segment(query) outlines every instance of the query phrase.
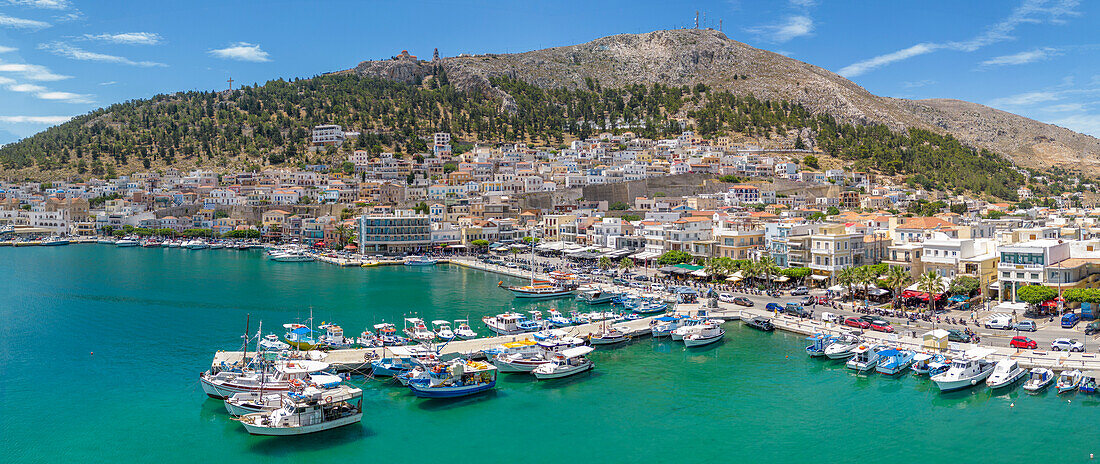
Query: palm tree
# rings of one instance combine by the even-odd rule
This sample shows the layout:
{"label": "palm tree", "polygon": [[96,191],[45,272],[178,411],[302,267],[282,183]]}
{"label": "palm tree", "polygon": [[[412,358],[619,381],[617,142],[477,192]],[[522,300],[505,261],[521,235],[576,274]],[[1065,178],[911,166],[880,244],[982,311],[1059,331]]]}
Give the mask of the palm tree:
{"label": "palm tree", "polygon": [[635,265],[634,261],[629,258],[625,257],[619,262],[619,268],[624,271],[629,271],[636,266]]}
{"label": "palm tree", "polygon": [[705,264],[705,271],[708,275],[709,278],[713,278],[715,276],[724,274],[725,270],[723,264],[719,258],[709,258]]}
{"label": "palm tree", "polygon": [[759,275],[758,271],[759,269],[754,261],[743,261],[738,267],[741,272],[744,279],[750,282],[754,279]]}
{"label": "palm tree", "polygon": [[929,310],[934,312],[935,295],[945,292],[946,284],[940,275],[932,271],[928,271],[920,276],[917,285],[918,290],[927,293],[929,298]]}
{"label": "palm tree", "polygon": [[764,274],[767,280],[767,285],[770,290],[772,285],[771,276],[779,274],[780,270],[774,259],[770,256],[764,256],[756,263],[760,273]]}
{"label": "palm tree", "polygon": [[597,264],[600,269],[605,271],[613,267],[613,263],[609,257],[605,256],[600,257]]}
{"label": "palm tree", "polygon": [[872,268],[868,266],[862,266],[854,270],[856,283],[860,284],[863,288],[864,294],[864,307],[868,306],[868,294],[869,286],[875,282],[878,277],[874,272]]}
{"label": "palm tree", "polygon": [[339,245],[341,248],[346,245],[352,235],[351,228],[345,224],[341,223],[336,226],[334,231]]}
{"label": "palm tree", "polygon": [[910,272],[899,266],[892,265],[887,268],[884,280],[893,292],[893,306],[897,308],[897,304],[901,289],[903,288],[912,282],[912,278]]}
{"label": "palm tree", "polygon": [[857,277],[854,268],[848,267],[841,270],[837,275],[836,280],[838,284],[844,286],[848,291],[848,295],[851,295],[851,288],[856,282]]}

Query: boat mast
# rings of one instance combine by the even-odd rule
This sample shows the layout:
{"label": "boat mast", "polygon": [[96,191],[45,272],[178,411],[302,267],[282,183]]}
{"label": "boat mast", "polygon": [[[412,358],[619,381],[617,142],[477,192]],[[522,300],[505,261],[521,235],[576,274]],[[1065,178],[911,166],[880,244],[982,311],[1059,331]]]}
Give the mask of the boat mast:
{"label": "boat mast", "polygon": [[247,347],[249,339],[250,317],[250,313],[246,315],[246,326],[243,337],[242,350],[242,355],[241,359],[242,363],[247,360]]}

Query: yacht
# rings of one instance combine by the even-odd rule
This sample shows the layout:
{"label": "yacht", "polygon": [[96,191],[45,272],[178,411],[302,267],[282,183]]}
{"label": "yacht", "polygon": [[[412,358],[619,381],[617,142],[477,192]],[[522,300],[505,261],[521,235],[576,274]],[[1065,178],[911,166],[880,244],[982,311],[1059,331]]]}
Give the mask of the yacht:
{"label": "yacht", "polygon": [[431,266],[437,264],[438,260],[437,259],[421,256],[410,256],[403,259],[403,264],[407,266]]}
{"label": "yacht", "polygon": [[455,337],[461,340],[468,340],[477,338],[478,334],[474,331],[473,331],[469,325],[468,320],[464,319],[454,321],[454,330],[453,330]]}
{"label": "yacht", "polygon": [[362,418],[362,389],[347,386],[342,386],[332,389],[322,389],[309,386],[299,393],[289,392],[282,398],[282,406],[274,411],[246,414],[240,418],[240,422],[250,434],[279,436],[300,435],[327,430],[360,422]]}
{"label": "yacht", "polygon": [[311,262],[315,260],[313,256],[304,251],[296,250],[287,250],[283,251],[275,251],[268,256],[272,261],[281,262]]}
{"label": "yacht", "polygon": [[821,333],[818,333],[810,337],[807,337],[806,340],[812,343],[805,348],[807,354],[812,357],[820,357],[825,355],[825,350],[838,339],[836,337]]}
{"label": "yacht", "polygon": [[1028,379],[1023,386],[1024,389],[1033,393],[1041,391],[1050,385],[1054,381],[1055,377],[1054,373],[1049,369],[1038,367],[1040,368],[1032,368],[1029,372]]}
{"label": "yacht", "polygon": [[450,341],[454,339],[456,335],[454,331],[452,330],[450,322],[445,320],[436,320],[432,322],[432,328],[434,333],[437,338],[443,341]]}
{"label": "yacht", "polygon": [[993,373],[994,363],[984,359],[996,351],[988,348],[976,348],[966,352],[963,357],[953,360],[945,372],[931,376],[931,380],[935,382],[942,392],[948,392],[968,388],[983,381]]}
{"label": "yacht", "polygon": [[196,238],[185,242],[182,244],[182,248],[185,248],[191,250],[199,250],[203,249],[208,248],[209,245],[201,239]]}
{"label": "yacht", "polygon": [[684,336],[683,341],[687,347],[694,347],[708,345],[719,341],[724,337],[725,331],[717,321],[709,320],[700,326],[700,329]]}
{"label": "yacht", "polygon": [[589,359],[586,356],[594,350],[589,346],[577,346],[579,347],[569,348],[556,353],[551,361],[535,368],[532,372],[535,377],[540,380],[552,379],[565,377],[581,373],[590,370],[594,368],[594,363]]}
{"label": "yacht", "polygon": [[494,388],[498,369],[490,364],[458,358],[447,363],[441,364],[434,369],[430,371],[427,378],[410,379],[408,386],[415,396],[425,398],[452,398],[466,396],[482,392]]}
{"label": "yacht", "polygon": [[851,357],[855,354],[853,350],[860,346],[861,340],[857,337],[848,335],[841,337],[835,342],[824,349],[824,356],[830,359],[846,359]]}
{"label": "yacht", "polygon": [[909,350],[887,349],[879,352],[880,359],[875,370],[881,374],[891,376],[899,374],[912,365],[916,352]]}
{"label": "yacht", "polygon": [[609,292],[597,288],[592,289],[583,289],[579,290],[576,299],[591,305],[611,303],[614,298],[619,295],[617,293]]}
{"label": "yacht", "polygon": [[482,318],[483,323],[493,332],[502,335],[512,335],[539,330],[538,324],[528,321],[524,315],[518,313],[510,312],[491,316],[487,316]]}
{"label": "yacht", "polygon": [[986,382],[989,387],[994,390],[1015,384],[1017,381],[1027,376],[1028,371],[1022,368],[1015,359],[1006,358],[997,362],[991,375],[987,378]]}
{"label": "yacht", "polygon": [[434,338],[436,334],[429,330],[422,319],[415,317],[403,319],[405,323],[404,332],[408,338],[421,342],[431,342]]}
{"label": "yacht", "polygon": [[846,366],[850,369],[855,370],[860,373],[869,371],[876,368],[880,357],[880,352],[885,351],[887,347],[879,345],[861,344],[852,350],[853,356],[846,362]]}
{"label": "yacht", "polygon": [[1059,394],[1073,391],[1078,389],[1083,378],[1083,375],[1081,371],[1075,369],[1073,370],[1063,371],[1058,377],[1056,383],[1057,391]]}
{"label": "yacht", "polygon": [[140,242],[138,240],[131,238],[123,238],[116,241],[115,244],[118,247],[134,247],[139,246]]}

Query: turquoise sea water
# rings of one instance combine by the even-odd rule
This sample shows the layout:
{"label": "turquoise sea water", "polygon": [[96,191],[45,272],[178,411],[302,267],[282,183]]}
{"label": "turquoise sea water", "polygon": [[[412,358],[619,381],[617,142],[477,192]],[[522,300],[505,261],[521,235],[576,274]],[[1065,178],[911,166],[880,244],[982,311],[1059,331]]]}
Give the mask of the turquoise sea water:
{"label": "turquoise sea water", "polygon": [[690,351],[680,344],[646,339],[592,354],[597,370],[575,378],[538,382],[525,375],[502,375],[495,392],[456,401],[419,400],[395,384],[363,380],[365,415],[362,424],[310,436],[286,438],[253,437],[228,418],[221,403],[204,396],[196,375],[208,366],[214,349],[237,349],[247,313],[273,331],[314,311],[315,319],[339,322],[350,336],[383,319],[399,324],[403,314],[417,312],[424,320],[470,318],[481,332],[480,317],[510,309],[572,309],[574,301],[519,303],[495,286],[501,276],[449,266],[425,267],[340,268],[322,263],[274,263],[255,251],[118,248],[101,245],[0,249],[0,374],[0,444],[10,462],[288,462],[444,460],[448,462],[724,462],[747,459],[757,462],[1022,462],[1082,462],[1100,451],[1097,435],[1100,399],[1079,394],[1030,396],[1018,389],[994,397],[985,389],[944,395],[924,378],[856,377],[840,364],[806,358],[802,337],[783,333],[763,334],[730,322],[724,343]]}

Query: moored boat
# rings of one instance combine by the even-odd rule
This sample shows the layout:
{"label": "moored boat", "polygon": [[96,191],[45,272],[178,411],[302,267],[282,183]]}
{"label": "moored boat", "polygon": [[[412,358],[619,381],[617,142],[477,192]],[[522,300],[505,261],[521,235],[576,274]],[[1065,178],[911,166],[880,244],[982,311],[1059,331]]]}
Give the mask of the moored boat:
{"label": "moored boat", "polygon": [[274,411],[246,414],[240,418],[240,422],[250,434],[283,436],[307,434],[331,429],[360,422],[362,418],[362,389],[345,386],[341,386],[333,389],[323,389],[308,387],[300,393],[288,392],[282,399],[282,406]]}
{"label": "moored boat", "polygon": [[299,350],[313,350],[322,345],[314,338],[312,329],[308,326],[296,323],[291,323],[282,325],[288,330],[284,336],[285,342]]}
{"label": "moored boat", "polygon": [[720,341],[724,336],[725,332],[718,321],[712,320],[708,320],[702,324],[700,330],[685,335],[683,339],[686,347],[695,347],[708,345]]}
{"label": "moored boat", "polygon": [[774,326],[770,320],[762,317],[755,317],[747,321],[745,321],[745,325],[763,331],[774,331]]}
{"label": "moored boat", "polygon": [[950,367],[944,372],[930,376],[931,380],[939,387],[942,392],[947,392],[969,388],[982,382],[991,375],[995,365],[985,358],[996,351],[989,348],[975,348],[966,352],[963,357],[955,359],[951,362]]}
{"label": "moored boat", "polygon": [[476,361],[470,361],[459,358],[447,363],[442,363],[434,367],[428,374],[428,378],[418,378],[410,380],[408,386],[414,395],[424,398],[453,398],[467,396],[486,391],[494,387],[496,382],[497,368],[489,364]]}
{"label": "moored boat", "polygon": [[1038,367],[1030,370],[1028,374],[1028,379],[1023,386],[1026,391],[1034,393],[1044,390],[1047,387],[1054,381],[1055,377],[1054,373],[1050,369]]}
{"label": "moored boat", "polygon": [[511,335],[539,330],[538,325],[528,320],[522,314],[511,312],[491,316],[487,316],[482,318],[483,323],[493,332],[502,335]]}
{"label": "moored boat", "polygon": [[837,337],[821,333],[817,333],[810,337],[807,337],[806,340],[812,342],[805,349],[807,354],[812,357],[820,357],[825,355],[825,351],[828,347],[828,346],[837,341]]}
{"label": "moored boat", "polygon": [[452,330],[450,322],[445,320],[436,320],[432,322],[432,331],[439,340],[444,341],[450,341],[454,339],[456,335],[454,331]]}
{"label": "moored boat", "polygon": [[614,298],[618,296],[617,293],[605,291],[598,288],[592,289],[579,289],[576,298],[578,301],[582,301],[590,305],[611,303]]}
{"label": "moored boat", "polygon": [[915,355],[915,351],[900,349],[902,350],[890,348],[879,352],[879,360],[876,367],[876,371],[881,374],[889,376],[893,376],[899,374],[912,365]]}
{"label": "moored boat", "polygon": [[431,266],[437,264],[438,260],[437,259],[421,256],[408,256],[403,260],[403,264],[407,266]]}
{"label": "moored boat", "polygon": [[835,342],[824,349],[824,355],[830,359],[846,359],[851,357],[855,354],[853,350],[861,345],[861,339],[857,337],[849,335],[846,335],[841,337]]}
{"label": "moored boat", "polygon": [[1021,379],[1026,377],[1028,373],[1026,369],[1023,369],[1015,359],[1006,358],[997,362],[991,375],[987,378],[986,382],[989,387],[994,390],[1010,386],[1014,384]]}
{"label": "moored boat", "polygon": [[860,373],[866,372],[876,368],[880,357],[880,352],[885,351],[887,348],[881,345],[873,345],[864,343],[852,350],[853,355],[846,363],[846,367],[855,370]]}
{"label": "moored boat", "polygon": [[920,352],[914,356],[914,361],[910,368],[914,375],[933,375],[940,372],[931,372],[935,366],[944,365],[946,360],[943,355]]}
{"label": "moored boat", "polygon": [[1071,392],[1078,389],[1083,378],[1083,375],[1081,371],[1075,369],[1061,372],[1058,377],[1056,384],[1057,391],[1059,394],[1064,393]]}
{"label": "moored boat", "polygon": [[535,377],[540,380],[560,378],[577,374],[594,369],[594,363],[589,359],[586,356],[594,350],[589,346],[579,346],[577,347],[569,348],[556,353],[551,361],[535,368],[532,372]]}
{"label": "moored boat", "polygon": [[474,331],[473,331],[469,325],[468,320],[464,319],[454,320],[454,333],[455,337],[461,340],[469,340],[477,337],[479,335]]}

